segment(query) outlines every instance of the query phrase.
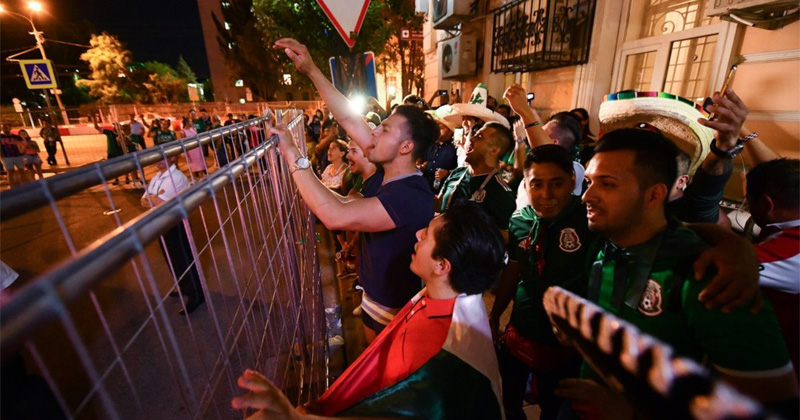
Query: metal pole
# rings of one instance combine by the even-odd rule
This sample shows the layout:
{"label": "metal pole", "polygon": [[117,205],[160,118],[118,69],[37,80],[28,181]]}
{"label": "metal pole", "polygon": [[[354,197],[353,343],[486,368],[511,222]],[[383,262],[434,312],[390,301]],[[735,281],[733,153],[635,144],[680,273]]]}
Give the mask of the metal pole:
{"label": "metal pole", "polygon": [[[46,53],[43,46],[43,33],[37,30],[33,21],[33,17],[31,14],[29,21],[31,25],[33,30],[30,34],[34,36],[37,46],[39,49],[43,59],[47,59]],[[65,109],[61,101],[60,96],[58,92],[58,86],[53,90],[58,106],[62,116],[63,122],[65,125],[69,125],[69,119]],[[54,64],[53,69],[53,74],[51,75],[55,80],[57,86],[57,71]],[[49,106],[49,98],[48,101],[48,108]],[[63,148],[63,142],[62,144],[62,150]]]}

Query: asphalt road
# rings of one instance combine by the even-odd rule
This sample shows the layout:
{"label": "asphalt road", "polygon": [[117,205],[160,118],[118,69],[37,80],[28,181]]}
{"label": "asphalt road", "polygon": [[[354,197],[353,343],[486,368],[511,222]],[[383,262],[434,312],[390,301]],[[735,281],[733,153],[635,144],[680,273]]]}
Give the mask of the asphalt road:
{"label": "asphalt road", "polygon": [[[259,368],[285,388],[296,388],[310,367],[293,340],[303,323],[306,330],[324,328],[324,323],[311,325],[298,312],[298,307],[310,305],[305,300],[315,296],[300,297],[298,286],[287,282],[289,265],[279,245],[283,225],[270,209],[270,187],[249,189],[241,183],[226,187],[217,206],[209,201],[190,214],[190,226],[200,255],[209,301],[188,317],[179,316],[180,300],[167,295],[174,285],[158,243],[147,245],[144,254],[110,274],[87,295],[68,305],[68,317],[40,329],[31,340],[32,345],[22,352],[28,372],[53,381],[57,395],[79,419],[109,419],[101,394],[87,375],[66,324],[71,324],[97,372],[101,386],[122,419],[242,418],[228,406],[232,396],[241,392],[235,384],[236,378],[246,368]],[[143,191],[124,184],[107,191],[100,186],[56,202],[57,217],[52,207],[38,208],[13,219],[0,221],[0,258],[21,275],[8,290],[11,294],[72,254],[71,249],[83,249],[146,210],[138,204]],[[48,397],[42,390],[26,394],[32,407],[41,406]],[[35,350],[48,372],[39,370],[33,360]],[[2,409],[9,409],[10,399],[3,398]],[[112,213],[108,194],[118,212]],[[5,396],[9,383],[3,383]]]}

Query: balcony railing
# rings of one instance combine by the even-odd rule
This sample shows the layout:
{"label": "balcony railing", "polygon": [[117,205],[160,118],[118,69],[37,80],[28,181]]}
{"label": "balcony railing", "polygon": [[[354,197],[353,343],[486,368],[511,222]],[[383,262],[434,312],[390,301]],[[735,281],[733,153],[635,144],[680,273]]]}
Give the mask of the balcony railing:
{"label": "balcony railing", "polygon": [[542,70],[586,63],[588,59],[590,42],[596,4],[596,0],[521,0],[512,2],[494,10],[492,42],[492,61],[491,72],[496,73],[523,72]]}

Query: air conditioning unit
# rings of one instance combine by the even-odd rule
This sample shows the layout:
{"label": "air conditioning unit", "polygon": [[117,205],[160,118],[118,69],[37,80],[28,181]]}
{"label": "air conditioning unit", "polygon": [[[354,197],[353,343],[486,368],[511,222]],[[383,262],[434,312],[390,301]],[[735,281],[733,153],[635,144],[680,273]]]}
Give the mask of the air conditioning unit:
{"label": "air conditioning unit", "polygon": [[448,39],[439,43],[438,48],[437,55],[439,59],[439,71],[440,77],[444,79],[455,78],[462,76],[472,76],[476,73],[477,39],[475,35],[462,34],[452,38]]}
{"label": "air conditioning unit", "polygon": [[466,17],[471,15],[471,5],[472,1],[468,0],[432,0],[431,18],[435,29],[453,29]]}
{"label": "air conditioning unit", "polygon": [[706,16],[719,16],[722,20],[772,30],[781,28],[800,19],[800,3],[796,0],[708,0],[706,11]]}

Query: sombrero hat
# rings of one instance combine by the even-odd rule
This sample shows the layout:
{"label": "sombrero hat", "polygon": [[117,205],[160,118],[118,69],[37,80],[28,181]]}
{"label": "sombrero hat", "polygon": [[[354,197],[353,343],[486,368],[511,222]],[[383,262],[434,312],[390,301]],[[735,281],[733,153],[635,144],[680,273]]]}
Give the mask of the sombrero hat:
{"label": "sombrero hat", "polygon": [[624,91],[605,95],[599,111],[600,128],[603,133],[607,133],[617,129],[626,128],[636,128],[643,124],[648,124],[656,128],[693,159],[688,173],[692,175],[705,158],[710,149],[710,144],[714,137],[714,131],[697,123],[698,118],[707,118],[708,114],[703,110],[701,106],[688,99],[675,95],[663,92],[649,92]]}
{"label": "sombrero hat", "polygon": [[439,107],[435,110],[430,110],[424,111],[432,116],[434,120],[445,125],[453,133],[460,125],[460,119],[457,123],[451,120],[445,118],[453,112],[453,107],[447,104]]}
{"label": "sombrero hat", "polygon": [[510,128],[510,124],[506,118],[496,112],[489,110],[486,106],[486,101],[488,97],[488,92],[487,88],[483,83],[479,83],[474,89],[470,98],[469,103],[461,103],[452,105],[452,113],[446,116],[445,119],[452,121],[456,124],[461,125],[461,116],[471,116],[482,120],[486,122],[493,121],[499,122],[505,127]]}

